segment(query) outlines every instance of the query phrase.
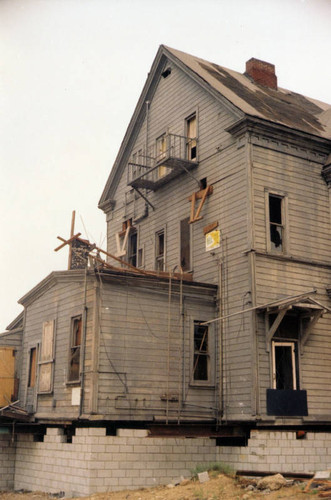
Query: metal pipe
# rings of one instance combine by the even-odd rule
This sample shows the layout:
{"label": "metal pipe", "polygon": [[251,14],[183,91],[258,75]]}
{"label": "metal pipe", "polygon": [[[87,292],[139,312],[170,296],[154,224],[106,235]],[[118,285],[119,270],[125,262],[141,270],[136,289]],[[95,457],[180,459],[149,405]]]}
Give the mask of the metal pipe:
{"label": "metal pipe", "polygon": [[[278,303],[280,299],[273,301],[262,305],[256,306],[238,311],[234,313],[216,318],[200,324],[202,325],[206,325],[225,319],[251,311],[262,308],[265,308],[273,305]],[[303,294],[294,295],[285,297],[280,300],[284,301],[293,299],[303,297],[312,293],[316,293],[316,289],[312,289],[312,290]]]}

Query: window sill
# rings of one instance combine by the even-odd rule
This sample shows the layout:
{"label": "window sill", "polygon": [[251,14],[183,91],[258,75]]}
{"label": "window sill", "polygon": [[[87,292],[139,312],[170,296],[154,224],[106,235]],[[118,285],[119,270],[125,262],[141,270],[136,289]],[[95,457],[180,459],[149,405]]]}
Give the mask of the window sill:
{"label": "window sill", "polygon": [[74,386],[81,385],[81,380],[77,380],[75,381],[67,381],[66,384],[68,386]]}
{"label": "window sill", "polygon": [[207,381],[194,381],[189,384],[190,387],[200,389],[215,389],[215,384],[211,382]]}

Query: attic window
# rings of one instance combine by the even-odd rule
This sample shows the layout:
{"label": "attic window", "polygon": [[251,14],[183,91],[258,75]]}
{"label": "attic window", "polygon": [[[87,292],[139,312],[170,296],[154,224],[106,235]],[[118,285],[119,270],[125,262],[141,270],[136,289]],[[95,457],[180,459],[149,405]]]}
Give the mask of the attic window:
{"label": "attic window", "polygon": [[163,78],[167,78],[171,73],[171,68],[169,67],[164,71],[163,71],[161,75],[162,75]]}

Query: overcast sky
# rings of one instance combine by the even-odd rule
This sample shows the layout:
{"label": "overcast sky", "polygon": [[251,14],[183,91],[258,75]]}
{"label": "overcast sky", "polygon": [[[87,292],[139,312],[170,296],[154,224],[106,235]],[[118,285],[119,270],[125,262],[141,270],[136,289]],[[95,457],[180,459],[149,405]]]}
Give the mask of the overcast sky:
{"label": "overcast sky", "polygon": [[1,245],[0,332],[23,310],[16,301],[54,270],[67,269],[67,249],[54,253],[58,236],[69,236],[72,210],[77,210],[76,229],[93,242],[105,247],[106,224],[104,215],[97,205],[128,124],[159,45],[164,44],[241,72],[245,71],[245,62],[253,56],[275,64],[279,86],[331,103],[331,29],[331,0],[54,0],[0,0],[1,86],[0,122],[0,230]]}

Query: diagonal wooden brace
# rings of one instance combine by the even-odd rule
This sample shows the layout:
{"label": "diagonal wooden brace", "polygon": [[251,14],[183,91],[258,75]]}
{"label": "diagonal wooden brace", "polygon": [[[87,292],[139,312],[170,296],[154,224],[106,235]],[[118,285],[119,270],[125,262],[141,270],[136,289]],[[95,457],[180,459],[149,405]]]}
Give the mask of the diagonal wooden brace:
{"label": "diagonal wooden brace", "polygon": [[[213,192],[213,186],[211,186],[211,185],[206,187],[206,188],[194,193],[189,197],[189,201],[191,201],[191,207],[190,218],[189,222],[190,224],[200,220],[204,217],[199,215],[208,195],[209,197]],[[197,200],[201,200],[196,210],[195,209],[196,202]]]}

